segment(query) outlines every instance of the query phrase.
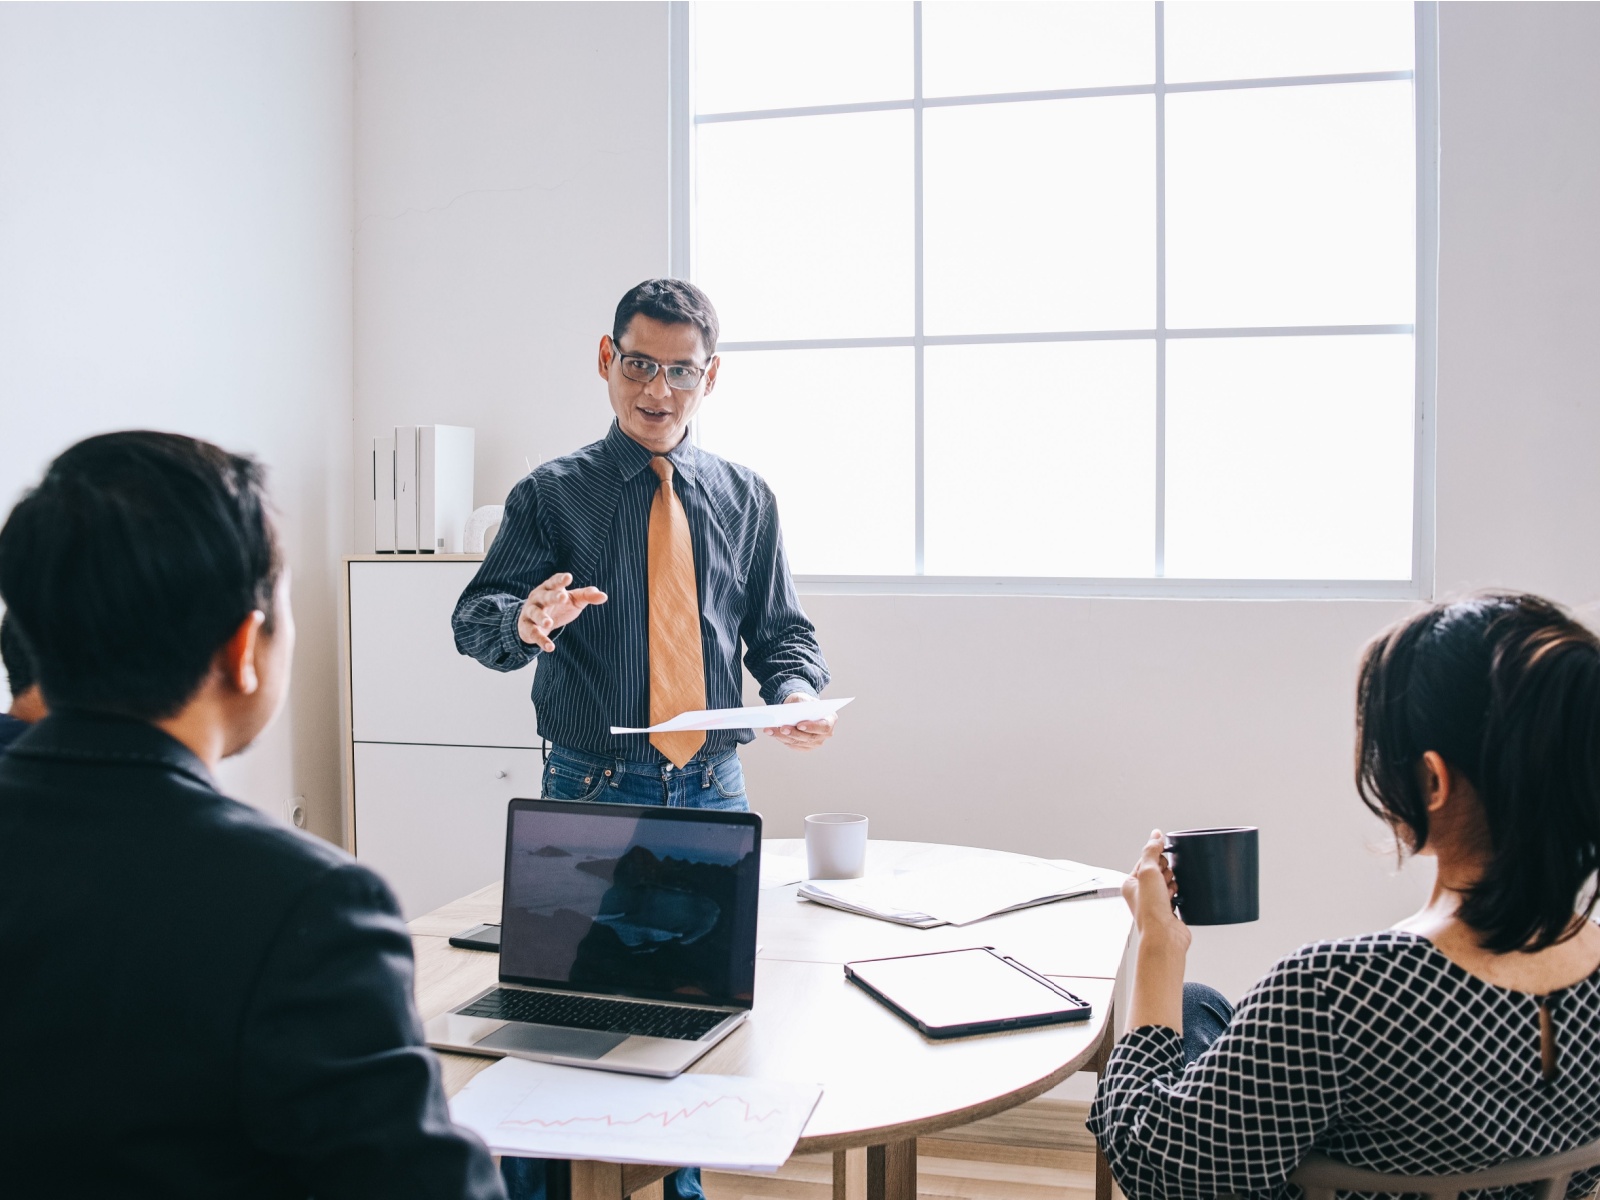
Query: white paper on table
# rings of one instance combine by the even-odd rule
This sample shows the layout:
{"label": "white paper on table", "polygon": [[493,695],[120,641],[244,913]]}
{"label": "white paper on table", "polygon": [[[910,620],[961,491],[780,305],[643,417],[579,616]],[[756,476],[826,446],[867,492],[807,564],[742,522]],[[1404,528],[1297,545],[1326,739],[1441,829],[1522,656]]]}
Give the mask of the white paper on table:
{"label": "white paper on table", "polygon": [[852,701],[853,697],[834,699],[813,699],[784,704],[685,712],[669,720],[647,728],[610,727],[612,735],[665,732],[771,728],[793,725],[803,721],[820,720],[833,715]]}
{"label": "white paper on table", "polygon": [[924,912],[904,909],[887,899],[888,890],[882,886],[883,880],[806,880],[797,891],[797,898],[823,904],[847,912],[919,928],[930,928],[949,923]]}
{"label": "white paper on table", "polygon": [[805,879],[807,868],[806,860],[798,857],[779,855],[762,855],[760,866],[759,888],[763,889],[784,886],[800,882]]}
{"label": "white paper on table", "polygon": [[497,1154],[668,1165],[703,1166],[727,1170],[776,1170],[788,1159],[822,1093],[821,1085],[690,1073],[661,1079],[505,1058],[472,1079],[450,1102],[451,1119],[475,1133]]}
{"label": "white paper on table", "polygon": [[1039,859],[1010,857],[970,860],[951,867],[922,867],[892,875],[837,881],[809,880],[799,894],[857,912],[907,924],[969,924],[993,915],[1059,899],[1109,893],[1120,887],[1121,876],[1114,872],[1071,862],[1054,863]]}

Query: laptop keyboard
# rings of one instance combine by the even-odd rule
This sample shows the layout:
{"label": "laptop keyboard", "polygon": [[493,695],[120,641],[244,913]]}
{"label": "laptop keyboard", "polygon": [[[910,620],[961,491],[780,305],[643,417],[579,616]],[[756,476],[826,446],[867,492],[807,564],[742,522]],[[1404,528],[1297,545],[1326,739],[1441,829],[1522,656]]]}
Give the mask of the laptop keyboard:
{"label": "laptop keyboard", "polygon": [[498,988],[458,1011],[459,1015],[551,1025],[594,1031],[696,1041],[727,1018],[727,1013],[685,1007],[603,999],[555,993]]}

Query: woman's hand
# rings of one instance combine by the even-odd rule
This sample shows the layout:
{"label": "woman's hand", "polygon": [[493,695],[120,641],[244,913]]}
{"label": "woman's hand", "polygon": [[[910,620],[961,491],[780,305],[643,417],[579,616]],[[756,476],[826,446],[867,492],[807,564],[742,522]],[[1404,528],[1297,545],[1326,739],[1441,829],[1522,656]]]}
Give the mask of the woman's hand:
{"label": "woman's hand", "polygon": [[1182,999],[1185,962],[1191,938],[1190,931],[1173,910],[1176,882],[1164,852],[1165,839],[1161,831],[1155,829],[1122,889],[1140,935],[1130,1004],[1129,1029],[1155,1024],[1166,1026],[1182,1035]]}
{"label": "woman's hand", "polygon": [[1169,862],[1164,852],[1166,839],[1160,830],[1154,830],[1140,857],[1122,886],[1122,893],[1132,913],[1141,938],[1155,936],[1177,941],[1185,952],[1190,944],[1190,931],[1174,911],[1173,902],[1177,893],[1177,885]]}

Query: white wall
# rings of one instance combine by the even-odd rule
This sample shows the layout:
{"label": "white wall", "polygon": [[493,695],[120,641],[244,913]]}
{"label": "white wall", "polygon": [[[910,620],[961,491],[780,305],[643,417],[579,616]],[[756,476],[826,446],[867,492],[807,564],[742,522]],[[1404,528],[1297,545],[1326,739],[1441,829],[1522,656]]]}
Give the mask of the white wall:
{"label": "white wall", "polygon": [[269,466],[292,564],[300,640],[290,710],[258,747],[225,768],[224,783],[232,793],[281,815],[291,795],[305,795],[316,831],[338,837],[337,707],[333,564],[350,537],[352,15],[343,4],[0,4],[0,510],[7,509],[56,453],[84,435],[118,428],[153,427],[188,433],[261,456]]}
{"label": "white wall", "polygon": [[[760,743],[745,755],[753,799],[775,835],[795,835],[804,812],[859,806],[882,836],[958,841],[1126,865],[1151,827],[1251,822],[1263,827],[1263,919],[1258,925],[1197,931],[1191,974],[1238,994],[1279,955],[1304,941],[1383,927],[1413,906],[1430,878],[1426,863],[1397,874],[1379,825],[1362,810],[1351,785],[1352,675],[1363,641],[1408,609],[1397,603],[813,596],[806,600],[836,675],[835,693],[859,695],[832,745],[809,757]],[[608,418],[592,355],[622,289],[666,263],[665,20],[661,5],[446,6],[369,4],[360,7],[357,453],[382,426],[421,419],[473,424],[479,429],[479,502],[498,500],[523,467],[591,440]],[[1496,584],[1535,588],[1577,605],[1600,598],[1593,515],[1600,507],[1600,408],[1595,404],[1600,146],[1600,11],[1593,5],[1445,4],[1441,16],[1443,141],[1438,531],[1440,591]]]}
{"label": "white wall", "polygon": [[356,341],[355,450],[358,537],[371,549],[370,451],[372,437],[403,423],[455,423],[477,428],[477,504],[498,503],[530,466],[603,436],[611,414],[595,368],[598,340],[627,287],[667,271],[666,6],[662,3],[367,3],[357,5]]}
{"label": "white wall", "polygon": [[1600,469],[1600,337],[1600,223],[1600,77],[1593,67],[1600,50],[1600,5],[1551,3],[1450,3],[1442,12],[1442,222],[1438,472],[1438,581],[1444,593],[1465,587],[1517,586],[1586,606],[1600,599]]}

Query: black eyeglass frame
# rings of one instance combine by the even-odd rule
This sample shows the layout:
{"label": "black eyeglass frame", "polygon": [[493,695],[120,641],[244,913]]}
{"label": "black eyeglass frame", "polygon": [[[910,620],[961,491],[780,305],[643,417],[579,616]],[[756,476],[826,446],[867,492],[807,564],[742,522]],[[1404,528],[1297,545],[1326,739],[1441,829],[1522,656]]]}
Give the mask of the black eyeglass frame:
{"label": "black eyeglass frame", "polygon": [[[612,347],[624,376],[633,382],[646,383],[653,381],[657,374],[664,370],[668,372],[666,381],[670,389],[681,391],[691,391],[697,388],[708,372],[710,364],[703,368],[679,364],[664,364],[644,356],[623,351],[613,340]],[[671,375],[672,371],[693,372],[693,381],[686,386],[680,386],[672,381]],[[630,373],[628,366],[629,360],[648,365],[648,374],[641,376]]]}

